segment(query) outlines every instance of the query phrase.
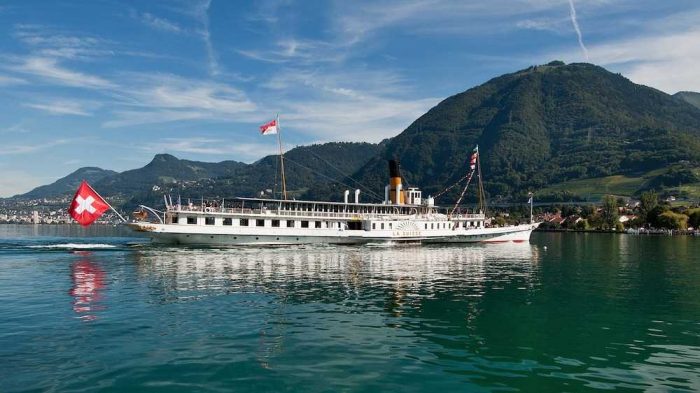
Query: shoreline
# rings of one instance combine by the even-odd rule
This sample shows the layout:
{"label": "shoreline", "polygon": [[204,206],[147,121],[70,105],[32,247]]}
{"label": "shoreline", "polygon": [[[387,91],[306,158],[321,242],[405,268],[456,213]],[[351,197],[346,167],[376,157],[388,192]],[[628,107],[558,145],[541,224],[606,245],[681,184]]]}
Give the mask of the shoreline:
{"label": "shoreline", "polygon": [[[692,231],[688,230],[662,230],[658,229],[652,230],[627,230],[623,231],[605,230],[597,230],[565,229],[550,229],[536,228],[533,232],[538,233],[548,232],[553,233],[583,233],[606,234],[637,235],[670,236],[700,236],[700,230],[696,230]],[[13,225],[29,227],[34,226],[56,227],[61,226],[73,226],[77,228],[82,228],[79,224],[73,223],[12,223],[7,222],[3,223],[0,223],[0,225]],[[99,227],[119,227],[123,223],[113,223],[97,222],[92,225]]]}
{"label": "shoreline", "polygon": [[666,236],[700,236],[700,231],[680,230],[662,230],[658,229],[652,230],[638,230],[638,229],[629,231],[599,230],[562,229],[543,229],[537,228],[532,232],[550,232],[573,233],[589,233],[610,234],[633,235],[643,235]]}

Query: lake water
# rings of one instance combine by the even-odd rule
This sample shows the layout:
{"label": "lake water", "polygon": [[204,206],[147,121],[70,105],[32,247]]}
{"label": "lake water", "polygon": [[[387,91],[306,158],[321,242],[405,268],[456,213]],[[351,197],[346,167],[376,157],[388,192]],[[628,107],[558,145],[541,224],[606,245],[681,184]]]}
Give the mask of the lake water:
{"label": "lake water", "polygon": [[533,234],[530,244],[464,245],[460,246],[239,248],[218,250],[153,247],[123,229],[107,227],[0,226],[0,392],[37,391],[177,391],[188,392],[273,391],[326,392],[511,391],[550,392],[614,389],[621,391],[700,391],[700,237],[643,237],[601,234]]}

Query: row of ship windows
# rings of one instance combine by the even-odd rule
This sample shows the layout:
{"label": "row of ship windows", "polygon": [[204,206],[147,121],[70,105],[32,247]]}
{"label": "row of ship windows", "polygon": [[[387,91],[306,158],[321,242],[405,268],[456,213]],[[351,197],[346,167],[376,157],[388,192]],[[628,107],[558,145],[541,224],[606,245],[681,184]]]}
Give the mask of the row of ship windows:
{"label": "row of ship windows", "polygon": [[[341,228],[342,224],[339,222],[309,221],[304,220],[300,221],[300,228]],[[238,226],[248,226],[265,227],[265,219],[254,219],[241,218],[236,220]],[[271,227],[278,227],[285,226],[289,228],[296,228],[296,221],[292,220],[278,220],[274,219],[270,221]],[[424,223],[424,229],[443,229],[452,228],[451,223],[444,222],[440,223]],[[393,229],[393,223],[383,223],[372,223],[372,229]],[[478,222],[462,222],[461,225],[458,221],[457,227],[478,227]],[[214,217],[204,217],[204,225],[216,225],[216,221]],[[234,218],[223,218],[222,225],[227,226],[234,226]],[[197,225],[197,217],[187,217],[186,223],[190,225]],[[354,228],[355,225],[348,225],[354,227],[349,229],[362,229],[360,228]],[[352,222],[351,224],[360,224]]]}
{"label": "row of ship windows", "polygon": [[[308,228],[312,227],[317,228],[340,228],[341,223],[326,222],[320,221],[300,221],[301,228]],[[265,227],[265,219],[251,219],[243,218],[241,219],[236,219],[238,226],[250,226]],[[214,217],[204,217],[204,225],[216,225],[216,221]],[[225,226],[234,226],[234,218],[223,218],[222,223]],[[270,220],[271,226],[274,227],[281,227],[284,221],[285,220]],[[193,225],[197,225],[197,217],[187,217],[187,224]],[[285,227],[294,228],[296,220],[286,220]]]}
{"label": "row of ship windows", "polygon": [[[424,223],[424,229],[443,229],[452,228],[452,224],[448,224],[446,221],[442,223]],[[461,225],[458,221],[456,228],[463,227],[463,228],[472,227],[477,227],[479,223],[475,222],[462,222]],[[372,230],[381,229],[385,229],[385,223],[372,223]],[[392,223],[387,223],[387,229],[392,229]]]}

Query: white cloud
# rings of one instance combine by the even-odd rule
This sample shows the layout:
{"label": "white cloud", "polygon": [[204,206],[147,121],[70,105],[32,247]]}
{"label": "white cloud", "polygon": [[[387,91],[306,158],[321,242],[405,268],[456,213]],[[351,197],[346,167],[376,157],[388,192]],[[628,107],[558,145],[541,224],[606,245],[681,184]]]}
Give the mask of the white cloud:
{"label": "white cloud", "polygon": [[[521,18],[547,11],[560,9],[563,15],[566,11],[566,0],[504,0],[455,2],[450,0],[390,0],[370,2],[336,2],[329,31],[325,31],[326,39],[310,39],[290,38],[288,33],[279,36],[268,48],[240,49],[236,51],[243,56],[269,63],[304,65],[341,62],[349,58],[365,52],[367,43],[376,44],[370,38],[381,37],[381,31],[396,28],[404,35],[440,35],[493,34],[504,29],[525,28],[553,28],[560,25],[559,18],[512,20],[513,16]],[[264,20],[273,24],[280,18],[278,7],[271,7],[273,11],[265,13]],[[589,0],[586,4],[590,6],[596,6],[608,0]],[[256,15],[256,21],[261,18]]]}
{"label": "white cloud", "polygon": [[143,146],[142,150],[154,153],[171,152],[204,155],[227,156],[235,156],[239,160],[250,162],[270,154],[275,154],[277,146],[273,143],[245,143],[232,139],[228,140],[217,138],[195,137],[189,138],[165,138],[157,142]]}
{"label": "white cloud", "polygon": [[59,84],[76,87],[97,88],[113,87],[112,83],[101,77],[67,69],[60,63],[69,60],[90,60],[98,56],[114,55],[112,51],[105,49],[107,42],[87,35],[77,36],[62,34],[44,26],[38,25],[19,24],[14,26],[14,36],[30,48],[30,54],[25,56],[6,56],[10,63],[6,68],[20,73],[38,76]]}
{"label": "white cloud", "polygon": [[144,97],[152,105],[167,108],[195,108],[210,111],[214,113],[223,113],[234,114],[242,112],[249,112],[255,110],[255,104],[250,101],[242,91],[226,86],[206,83],[188,86],[181,86],[163,85],[157,86],[142,92]]}
{"label": "white cloud", "polygon": [[[388,70],[378,71],[358,68],[350,70],[325,71],[300,68],[290,68],[283,72],[279,73],[260,86],[274,91],[274,101],[260,103],[260,107],[270,113],[279,111],[283,123],[318,141],[366,141],[377,142],[400,133],[413,121],[437,103],[440,99],[421,97],[399,73]],[[407,96],[419,96],[415,99],[406,99]]]}
{"label": "white cloud", "polygon": [[267,27],[271,27],[277,24],[280,20],[285,20],[284,8],[289,6],[291,3],[286,0],[261,0],[251,3],[255,6],[253,11],[245,16],[246,20],[259,27],[263,23],[268,25]]}
{"label": "white cloud", "polygon": [[68,35],[54,29],[38,25],[32,25],[20,24],[15,26],[14,36],[21,42],[30,47],[34,56],[52,58],[58,58],[88,60],[99,57],[110,56],[116,54],[111,50],[107,49],[110,42],[85,34],[81,34],[80,36]]}
{"label": "white cloud", "polygon": [[254,113],[258,106],[242,91],[222,83],[188,79],[170,75],[138,75],[135,79],[129,82],[132,88],[120,90],[120,106],[128,109],[122,109],[115,112],[116,118],[102,123],[106,127],[118,127],[199,119],[217,119],[240,120],[241,115]]}
{"label": "white cloud", "polygon": [[247,50],[240,49],[236,51],[246,57],[270,63],[293,63],[298,65],[322,63],[337,62],[344,60],[346,56],[342,43],[331,43],[315,40],[304,40],[287,37],[276,42],[274,48],[262,50],[261,49]]}
{"label": "white cloud", "polygon": [[59,139],[54,141],[45,143],[17,144],[7,144],[0,146],[0,154],[6,155],[23,154],[31,153],[47,149],[68,143],[68,141],[64,139]]}
{"label": "white cloud", "polygon": [[590,50],[592,57],[598,62],[606,64],[613,64],[646,61],[652,61],[656,62],[661,61],[680,58],[684,56],[696,57],[700,50],[700,46],[697,45],[700,34],[700,29],[692,29],[684,32],[669,33],[662,35],[651,35],[622,40],[610,41],[606,43],[597,45]]}
{"label": "white cloud", "polygon": [[2,168],[1,170],[3,174],[0,178],[0,197],[9,197],[27,192],[36,187],[48,183],[52,179],[44,176],[39,177],[29,172],[22,170],[18,170],[7,168]]}
{"label": "white cloud", "polygon": [[111,88],[116,86],[106,79],[96,76],[70,70],[59,65],[57,60],[53,58],[35,57],[27,57],[21,61],[21,63],[10,67],[13,71],[22,73],[35,75],[66,86],[90,88]]}
{"label": "white cloud", "polygon": [[176,111],[160,110],[155,109],[153,110],[144,110],[140,111],[120,110],[114,112],[115,117],[102,123],[103,127],[111,128],[126,127],[140,125],[163,123],[192,120],[207,119],[207,114],[202,111],[184,111],[180,110]]}
{"label": "white cloud", "polygon": [[632,80],[638,83],[654,87],[671,94],[681,91],[700,91],[700,71],[696,68],[700,57],[694,55],[694,59],[677,59],[664,62],[646,62],[632,67],[624,73]]}
{"label": "white cloud", "polygon": [[[545,30],[562,34],[570,34],[572,28],[564,23],[572,20],[568,0],[501,0],[479,1],[429,0],[380,0],[367,2],[334,2],[330,13],[329,28],[322,29],[321,38],[307,39],[290,36],[289,29],[281,29],[276,26],[278,20],[283,20],[288,3],[278,1],[264,3],[259,12],[249,19],[257,23],[261,21],[267,24],[273,39],[268,46],[256,44],[255,48],[238,48],[237,52],[246,57],[280,66],[314,66],[318,67],[335,66],[346,67],[348,59],[359,59],[383,46],[387,40],[396,41],[394,35],[421,35],[425,36],[454,35],[469,36],[500,35],[514,29],[528,29]],[[580,0],[577,4],[587,15],[596,11],[610,12],[610,3],[627,4],[631,0]]]}
{"label": "white cloud", "polygon": [[571,20],[568,18],[538,18],[534,19],[525,19],[521,20],[516,23],[516,27],[522,29],[535,30],[546,31],[556,33],[560,33],[563,29],[563,24]]}
{"label": "white cloud", "polygon": [[27,82],[26,80],[19,78],[11,76],[0,75],[0,86],[4,86],[17,85],[26,84]]}
{"label": "white cloud", "polygon": [[[340,8],[336,11],[339,16],[335,22],[337,33],[345,37],[347,41],[355,43],[363,41],[377,31],[398,26],[410,34],[459,34],[479,32],[484,33],[488,31],[492,32],[515,26],[510,18],[536,14],[542,12],[560,9],[565,10],[565,0],[518,0],[467,1],[457,2],[446,0],[392,0],[374,2],[367,6],[359,7],[353,2],[340,3]],[[592,0],[586,2],[586,6],[595,7],[608,3],[608,0]]]}
{"label": "white cloud", "polygon": [[14,124],[6,128],[2,129],[0,129],[0,134],[20,134],[29,132],[23,121]]}
{"label": "white cloud", "polygon": [[385,138],[395,136],[401,132],[417,118],[439,102],[438,98],[430,98],[414,100],[404,100],[367,96],[356,99],[323,99],[307,100],[287,103],[283,121],[295,128],[315,137],[318,141],[359,141],[378,142]]}
{"label": "white cloud", "polygon": [[[608,41],[604,43],[589,45],[589,54],[592,62],[622,73],[634,82],[654,87],[670,94],[683,90],[700,91],[700,70],[697,66],[700,62],[700,29],[695,28],[684,31],[676,32],[654,33],[633,38]],[[547,58],[560,58],[566,61],[576,61],[581,57],[578,52],[569,51],[546,54]]]}
{"label": "white cloud", "polygon": [[87,116],[91,116],[91,113],[87,111],[87,106],[95,106],[83,102],[64,100],[57,100],[52,102],[42,103],[27,103],[25,106],[44,111],[56,115],[66,115]]}
{"label": "white cloud", "polygon": [[[126,85],[134,87],[120,91],[119,110],[114,112],[114,117],[104,122],[103,127],[121,127],[180,121],[203,120],[214,120],[235,123],[256,123],[264,120],[265,114],[280,113],[285,124],[299,132],[318,140],[377,141],[398,134],[414,120],[438,102],[438,98],[420,98],[414,100],[399,98],[414,93],[403,78],[397,72],[361,70],[325,72],[294,68],[277,74],[265,83],[260,85],[261,89],[255,92],[256,102],[241,90],[222,83],[188,79],[170,75],[135,75]],[[188,144],[175,145],[173,140],[169,146],[193,153],[214,154],[221,149],[213,143],[194,145],[188,140]],[[226,147],[225,152],[239,153]]]}
{"label": "white cloud", "polygon": [[273,50],[249,50],[239,49],[235,51],[241,55],[242,55],[251,59],[257,60],[269,63],[284,63],[289,61],[289,59],[280,55]]}
{"label": "white cloud", "polygon": [[147,13],[138,14],[138,19],[143,23],[154,29],[159,30],[166,32],[173,33],[183,33],[185,30],[177,24],[171,21],[161,17],[158,17],[152,14],[145,12]]}
{"label": "white cloud", "polygon": [[326,92],[349,96],[356,96],[361,95],[365,92],[369,92],[373,95],[406,94],[410,92],[408,81],[401,77],[400,73],[387,70],[376,70],[356,69],[332,71],[328,70],[312,70],[304,68],[290,68],[277,73],[260,85],[265,88],[282,92],[297,92],[301,89],[312,89],[311,93],[322,93]]}

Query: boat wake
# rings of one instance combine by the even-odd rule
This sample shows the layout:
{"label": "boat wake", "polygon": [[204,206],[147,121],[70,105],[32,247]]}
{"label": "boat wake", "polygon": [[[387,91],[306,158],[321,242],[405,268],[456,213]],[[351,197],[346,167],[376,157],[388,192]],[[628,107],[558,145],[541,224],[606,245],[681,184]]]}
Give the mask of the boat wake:
{"label": "boat wake", "polygon": [[61,243],[59,244],[33,245],[27,246],[27,248],[36,249],[54,249],[77,250],[83,250],[106,249],[111,249],[119,247],[113,244],[93,243],[87,243],[83,244],[79,243]]}

